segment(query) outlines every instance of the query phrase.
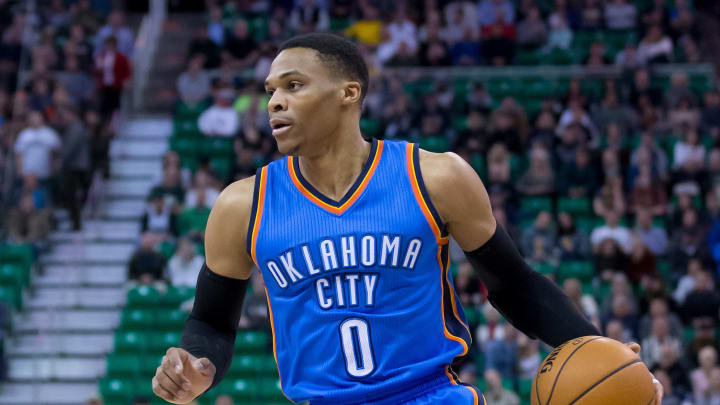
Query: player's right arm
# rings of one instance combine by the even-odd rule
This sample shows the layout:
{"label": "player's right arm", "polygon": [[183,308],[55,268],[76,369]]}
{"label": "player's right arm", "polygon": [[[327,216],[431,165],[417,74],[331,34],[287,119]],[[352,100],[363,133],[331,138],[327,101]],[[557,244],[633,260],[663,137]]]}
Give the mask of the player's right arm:
{"label": "player's right arm", "polygon": [[185,324],[180,346],[168,349],[152,380],[153,392],[168,402],[179,404],[188,403],[218,383],[226,373],[231,362],[235,337],[245,291],[252,267],[252,261],[245,249],[253,196],[254,176],[229,185],[219,196],[212,209],[205,232],[205,244],[206,262],[199,274],[193,310]]}

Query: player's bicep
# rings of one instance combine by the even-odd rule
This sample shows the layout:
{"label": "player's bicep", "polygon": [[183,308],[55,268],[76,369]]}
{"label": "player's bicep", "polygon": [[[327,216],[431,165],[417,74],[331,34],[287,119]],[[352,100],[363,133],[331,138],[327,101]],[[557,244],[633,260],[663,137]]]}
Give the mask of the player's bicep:
{"label": "player's bicep", "polygon": [[421,163],[424,178],[433,203],[447,226],[450,233],[464,251],[472,251],[483,245],[493,234],[496,226],[487,192],[482,182],[470,165],[455,153],[431,154],[426,152],[421,154],[421,159],[425,156],[427,164]]}
{"label": "player's bicep", "polygon": [[252,267],[252,261],[245,249],[252,201],[254,176],[231,184],[221,193],[211,211],[205,233],[205,244],[206,262],[209,268],[214,272],[227,277],[243,279],[249,278]]}

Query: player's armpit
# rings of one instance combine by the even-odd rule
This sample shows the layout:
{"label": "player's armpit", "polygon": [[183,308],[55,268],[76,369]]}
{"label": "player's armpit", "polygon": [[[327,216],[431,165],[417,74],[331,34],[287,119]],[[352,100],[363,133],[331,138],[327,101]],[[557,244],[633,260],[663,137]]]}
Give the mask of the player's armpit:
{"label": "player's armpit", "polygon": [[496,225],[492,212],[488,195],[482,182],[470,165],[457,155],[451,152],[439,154],[420,150],[419,160],[424,183],[433,204],[453,237],[464,250],[469,251],[474,250],[483,245],[494,234]]}
{"label": "player's armpit", "polygon": [[226,277],[242,279],[249,278],[252,267],[252,261],[245,249],[252,205],[255,176],[235,182],[225,188],[216,201],[210,213],[205,233],[205,244],[206,262],[213,272]]}

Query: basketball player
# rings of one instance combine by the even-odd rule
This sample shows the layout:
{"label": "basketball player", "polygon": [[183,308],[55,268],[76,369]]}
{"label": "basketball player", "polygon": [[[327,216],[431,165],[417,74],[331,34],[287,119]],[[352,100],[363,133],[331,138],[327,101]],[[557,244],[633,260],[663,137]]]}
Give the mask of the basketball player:
{"label": "basketball player", "polygon": [[528,267],[503,229],[496,226],[485,188],[471,167],[454,153],[432,154],[406,142],[364,141],[359,126],[361,107],[368,85],[368,69],[353,43],[329,34],[311,34],[287,40],[281,47],[265,83],[269,101],[270,124],[280,152],[288,156],[260,169],[254,177],[233,183],[224,190],[213,207],[205,233],[206,261],[198,277],[195,303],[184,330],[180,348],[169,348],[152,381],[154,392],[168,402],[186,404],[220,382],[230,366],[241,306],[253,263],[261,270],[266,285],[274,351],[284,394],[294,402],[308,401],[312,404],[484,404],[483,394],[459,381],[450,364],[468,352],[471,336],[448,270],[448,239],[451,234],[463,249],[489,290],[489,300],[519,330],[554,346],[576,337],[599,334],[555,284]]}

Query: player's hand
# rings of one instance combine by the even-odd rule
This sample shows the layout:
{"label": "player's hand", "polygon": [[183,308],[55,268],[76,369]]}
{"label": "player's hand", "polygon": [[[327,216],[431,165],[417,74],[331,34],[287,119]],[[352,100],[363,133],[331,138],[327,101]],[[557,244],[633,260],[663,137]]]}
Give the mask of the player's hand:
{"label": "player's hand", "polygon": [[[654,375],[652,375],[656,393],[655,400],[654,404],[661,404],[663,397],[664,393],[664,389],[661,383],[656,379]],[[638,343],[633,342],[626,343],[626,345],[636,353],[640,353],[641,347]]]}
{"label": "player's hand", "polygon": [[216,372],[215,366],[206,358],[199,359],[183,349],[174,347],[168,349],[152,380],[153,392],[162,399],[175,404],[187,404],[204,392],[210,387]]}

